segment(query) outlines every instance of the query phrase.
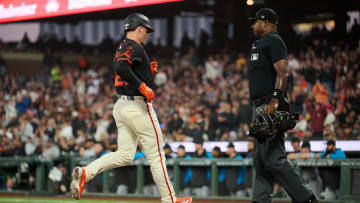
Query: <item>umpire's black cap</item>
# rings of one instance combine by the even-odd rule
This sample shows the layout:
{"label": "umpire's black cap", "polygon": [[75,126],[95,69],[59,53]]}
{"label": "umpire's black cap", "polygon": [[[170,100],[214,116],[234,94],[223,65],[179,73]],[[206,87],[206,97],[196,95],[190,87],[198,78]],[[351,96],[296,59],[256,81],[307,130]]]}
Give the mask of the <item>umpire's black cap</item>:
{"label": "umpire's black cap", "polygon": [[125,18],[124,27],[124,31],[126,32],[131,30],[135,30],[138,26],[144,26],[147,30],[148,33],[154,32],[154,29],[151,27],[149,18],[142,14],[138,13],[134,13],[129,15]]}
{"label": "umpire's black cap", "polygon": [[256,13],[255,17],[251,18],[247,18],[252,21],[261,19],[262,20],[267,20],[272,23],[276,25],[278,24],[278,17],[276,13],[273,9],[269,8],[263,8],[259,10]]}

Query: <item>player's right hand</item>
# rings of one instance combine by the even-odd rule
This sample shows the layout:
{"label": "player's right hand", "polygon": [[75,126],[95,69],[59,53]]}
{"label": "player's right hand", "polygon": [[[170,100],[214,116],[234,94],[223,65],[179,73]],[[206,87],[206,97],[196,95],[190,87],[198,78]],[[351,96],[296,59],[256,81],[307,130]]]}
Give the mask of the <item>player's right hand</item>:
{"label": "player's right hand", "polygon": [[150,62],[151,70],[152,74],[154,74],[158,72],[158,62],[154,61],[152,62]]}
{"label": "player's right hand", "polygon": [[141,84],[138,89],[139,89],[139,90],[146,98],[148,102],[151,102],[155,97],[154,91],[150,88],[144,83],[145,82],[141,83]]}

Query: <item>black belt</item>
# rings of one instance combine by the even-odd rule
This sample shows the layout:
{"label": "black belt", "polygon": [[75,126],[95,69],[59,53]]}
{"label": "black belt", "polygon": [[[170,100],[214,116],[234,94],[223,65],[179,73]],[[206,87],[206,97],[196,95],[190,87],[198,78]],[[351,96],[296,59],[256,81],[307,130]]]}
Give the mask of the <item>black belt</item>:
{"label": "black belt", "polygon": [[122,95],[118,95],[118,98],[124,97],[128,100],[130,101],[134,101],[135,100],[134,96]]}
{"label": "black belt", "polygon": [[258,99],[252,100],[252,104],[256,106],[255,107],[261,106],[263,104],[268,104],[272,97],[272,95],[267,95]]}
{"label": "black belt", "polygon": [[[124,99],[124,97],[129,101],[135,101],[135,96],[123,95],[118,95],[119,100],[122,96]],[[146,98],[142,96],[140,97],[143,97],[144,101],[147,102],[147,99]]]}
{"label": "black belt", "polygon": [[[271,94],[264,96],[258,99],[252,100],[252,104],[256,106],[255,107],[261,106],[263,104],[268,104],[273,97],[273,95]],[[287,94],[286,93],[282,93],[284,94],[279,96],[282,96],[279,98],[283,98],[287,97]]]}

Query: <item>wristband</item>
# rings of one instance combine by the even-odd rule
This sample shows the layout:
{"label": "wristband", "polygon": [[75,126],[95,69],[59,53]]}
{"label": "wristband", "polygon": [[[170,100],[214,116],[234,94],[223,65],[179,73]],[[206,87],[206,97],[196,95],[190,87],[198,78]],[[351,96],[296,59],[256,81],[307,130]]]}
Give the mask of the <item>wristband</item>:
{"label": "wristband", "polygon": [[283,97],[284,93],[285,92],[279,89],[274,89],[273,93],[272,94],[272,98],[274,98],[279,99]]}

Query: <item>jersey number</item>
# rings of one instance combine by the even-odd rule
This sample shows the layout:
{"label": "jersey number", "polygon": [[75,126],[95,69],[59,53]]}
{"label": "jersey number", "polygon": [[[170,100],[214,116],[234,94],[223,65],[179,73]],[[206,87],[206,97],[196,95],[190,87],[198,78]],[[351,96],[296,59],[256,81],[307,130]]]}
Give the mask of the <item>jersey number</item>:
{"label": "jersey number", "polygon": [[119,75],[116,75],[114,82],[115,87],[118,86],[127,86],[130,84],[128,82],[124,81],[122,81]]}

